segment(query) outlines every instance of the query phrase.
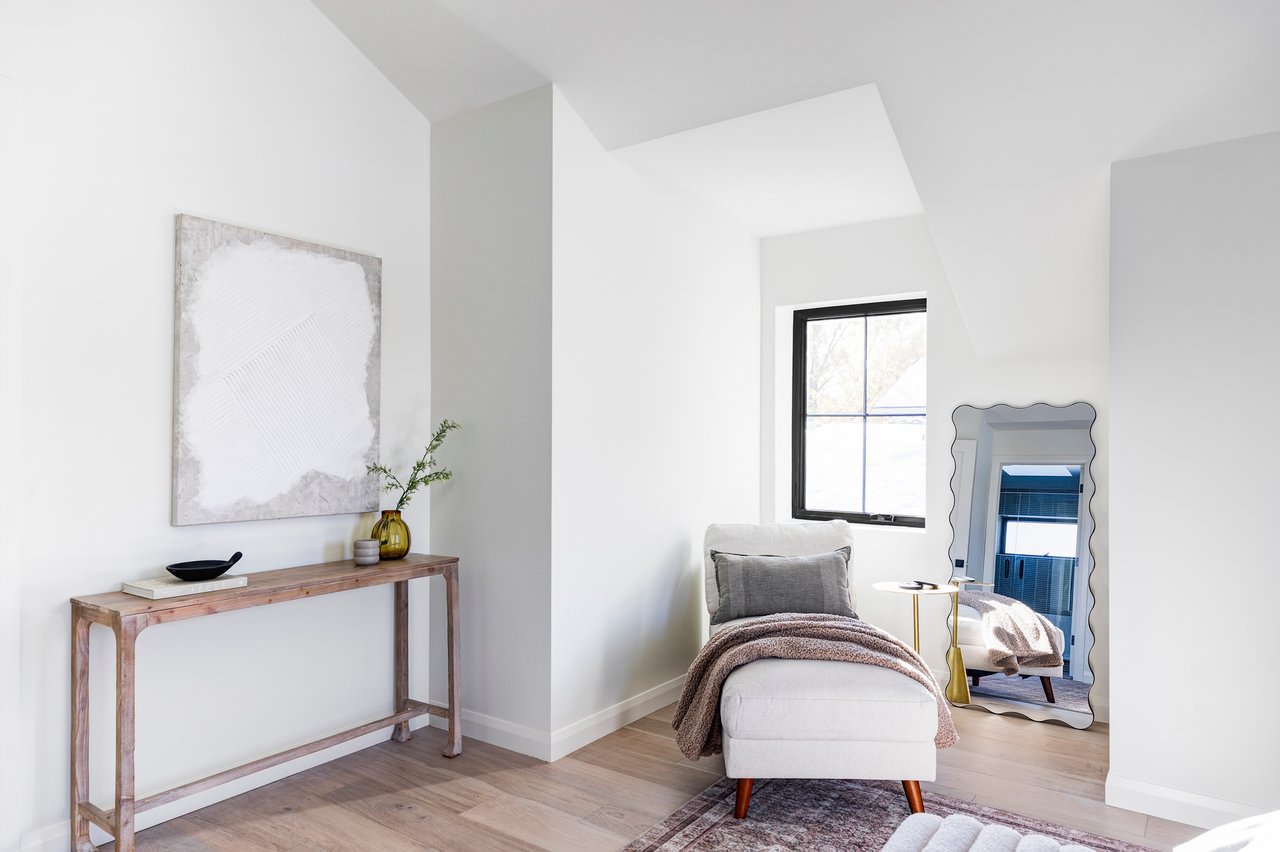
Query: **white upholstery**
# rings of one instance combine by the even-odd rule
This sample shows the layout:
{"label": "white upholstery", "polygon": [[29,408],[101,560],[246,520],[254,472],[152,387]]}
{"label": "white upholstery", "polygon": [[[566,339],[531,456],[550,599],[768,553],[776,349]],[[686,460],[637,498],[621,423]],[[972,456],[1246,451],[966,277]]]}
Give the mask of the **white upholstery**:
{"label": "white upholstery", "polygon": [[931,694],[920,684],[896,672],[874,665],[820,660],[761,659],[735,670],[724,683],[720,705],[724,733],[739,739],[795,740],[800,739],[908,742],[932,742],[937,730],[937,704]]}
{"label": "white upholstery", "polygon": [[[823,522],[763,525],[735,524],[717,524],[709,527],[704,538],[704,579],[707,611],[714,617],[719,605],[719,594],[714,567],[710,557],[710,551],[753,555],[804,556],[834,551],[845,546],[853,547],[852,531],[849,524],[841,519]],[[849,586],[852,607],[856,612],[857,602],[851,576]]]}
{"label": "white upholstery", "polygon": [[724,737],[722,741],[726,775],[731,778],[851,778],[869,780],[902,780],[933,781],[936,777],[936,749],[932,741],[926,744],[841,740],[746,740]]}
{"label": "white upholstery", "polygon": [[1088,848],[1075,844],[1061,845],[1057,841],[1043,835],[1022,835],[1011,828],[996,824],[984,824],[966,814],[951,814],[944,818],[931,814],[911,814],[896,830],[881,852],[967,852],[1066,852],[1093,852]]}
{"label": "white upholstery", "polygon": [[709,627],[709,632],[712,637],[721,631],[730,627],[751,622],[757,620],[760,616],[743,618],[731,620],[720,624],[711,624]]}
{"label": "white upholstery", "polygon": [[[726,680],[721,695],[722,744],[727,775],[733,778],[846,778],[932,781],[936,776],[937,705],[927,689],[904,675],[877,666],[833,661],[761,659],[736,669]],[[789,556],[821,553],[852,544],[851,528],[845,521],[782,525],[718,525],[708,528],[705,543],[708,608],[713,614],[719,599],[708,551]],[[710,627],[713,634],[751,618]]]}
{"label": "white upholstery", "polygon": [[[991,664],[988,652],[985,646],[962,645],[960,647],[966,669],[981,672],[996,673],[1002,671]],[[1064,666],[1052,667],[1053,668],[1043,667],[1021,666],[1019,670],[1020,674],[1037,677],[1044,676],[1059,678],[1063,677],[1064,671]]]}
{"label": "white upholstery", "polygon": [[1280,810],[1245,818],[1216,828],[1176,847],[1174,852],[1263,852],[1280,849]]}
{"label": "white upholstery", "polygon": [[[970,670],[996,672],[1002,671],[992,664],[985,643],[981,615],[970,607],[959,605],[958,643],[962,652],[965,667]],[[1045,676],[1062,678],[1065,666],[1049,667],[1038,667],[1022,666],[1019,673],[1031,676]],[[1048,625],[1056,635],[1059,648],[1065,648],[1065,634],[1055,625]],[[948,628],[951,621],[948,617]]]}

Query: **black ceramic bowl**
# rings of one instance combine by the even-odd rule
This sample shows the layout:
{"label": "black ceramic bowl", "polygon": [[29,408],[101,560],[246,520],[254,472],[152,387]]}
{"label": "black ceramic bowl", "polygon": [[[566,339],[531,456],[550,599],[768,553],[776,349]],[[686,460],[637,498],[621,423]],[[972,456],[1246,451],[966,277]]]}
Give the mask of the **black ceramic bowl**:
{"label": "black ceramic bowl", "polygon": [[201,560],[181,562],[166,566],[166,570],[179,579],[186,581],[202,581],[209,580],[219,577],[231,568],[243,555],[237,551],[229,560]]}

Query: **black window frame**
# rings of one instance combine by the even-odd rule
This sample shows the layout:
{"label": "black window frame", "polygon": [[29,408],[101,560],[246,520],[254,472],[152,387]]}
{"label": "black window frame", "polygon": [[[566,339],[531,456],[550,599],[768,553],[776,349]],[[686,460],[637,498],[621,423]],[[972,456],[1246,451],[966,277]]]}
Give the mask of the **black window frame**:
{"label": "black window frame", "polygon": [[[927,313],[927,299],[921,298],[834,306],[797,310],[793,315],[792,360],[792,518],[807,520],[828,520],[841,519],[854,523],[881,526],[924,528],[926,519],[922,516],[806,509],[804,505],[805,487],[805,446],[807,406],[807,328],[810,321],[912,313]],[[879,416],[895,416],[863,414],[867,418]],[[926,423],[928,417],[926,400]]]}

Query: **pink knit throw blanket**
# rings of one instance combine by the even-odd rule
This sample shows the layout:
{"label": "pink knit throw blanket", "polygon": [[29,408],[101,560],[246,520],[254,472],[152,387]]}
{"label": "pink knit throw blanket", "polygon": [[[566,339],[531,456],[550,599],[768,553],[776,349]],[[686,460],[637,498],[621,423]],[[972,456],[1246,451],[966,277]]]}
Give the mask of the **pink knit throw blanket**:
{"label": "pink knit throw blanket", "polygon": [[959,594],[959,603],[974,609],[981,615],[984,641],[990,662],[1007,675],[1017,674],[1021,667],[1054,668],[1063,665],[1062,648],[1058,647],[1057,633],[1046,618],[1018,600],[994,593],[963,590]]}
{"label": "pink knit throw blanket", "polygon": [[856,618],[837,615],[789,613],[767,616],[725,629],[710,638],[691,666],[672,720],[678,746],[690,760],[722,752],[719,706],[722,686],[734,669],[762,658],[827,660],[874,665],[896,671],[926,687],[937,703],[938,727],[934,742],[940,749],[956,744],[958,737],[946,700],[922,659],[912,648],[886,632]]}

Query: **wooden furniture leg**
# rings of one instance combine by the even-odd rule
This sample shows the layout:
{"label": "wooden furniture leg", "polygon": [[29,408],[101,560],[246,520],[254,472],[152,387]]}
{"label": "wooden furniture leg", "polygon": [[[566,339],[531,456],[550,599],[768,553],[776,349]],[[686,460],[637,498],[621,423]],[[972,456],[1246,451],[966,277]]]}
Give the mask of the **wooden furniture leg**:
{"label": "wooden furniture leg", "polygon": [[1051,682],[1051,678],[1047,676],[1040,676],[1041,685],[1048,703],[1056,703]]}
{"label": "wooden furniture leg", "polygon": [[740,819],[744,819],[747,815],[749,808],[751,794],[753,789],[754,779],[739,779],[737,782],[737,789],[735,805],[735,818]]}
{"label": "wooden furniture leg", "polygon": [[[228,782],[375,732],[393,729],[392,739],[409,739],[409,720],[431,714],[449,717],[448,757],[461,752],[458,601],[459,573],[456,558],[410,554],[375,571],[364,570],[347,560],[257,572],[247,586],[238,589],[147,601],[119,591],[71,598],[70,780],[69,845],[71,852],[94,852],[90,833],[94,825],[115,836],[116,852],[135,852],[136,815]],[[153,625],[383,584],[394,584],[395,711],[385,717],[140,798],[136,798],[136,641],[141,632]],[[408,697],[408,580],[445,575],[448,592],[449,672],[450,708],[436,708]],[[105,810],[89,802],[89,704],[90,625],[96,622],[113,630],[116,640],[115,807]]]}
{"label": "wooden furniture leg", "polygon": [[72,615],[71,716],[71,852],[93,852],[94,848],[89,836],[89,821],[81,812],[80,803],[89,799],[88,766],[88,685],[89,663],[89,630],[91,622],[83,617],[77,608]]}
{"label": "wooden furniture leg", "polygon": [[923,797],[919,781],[913,780],[904,780],[902,783],[908,802],[911,813],[924,813],[924,808]]}
{"label": "wooden furniture leg", "polygon": [[978,688],[981,675],[975,673],[971,673],[972,681],[972,685]]}
{"label": "wooden furniture leg", "polygon": [[[409,689],[408,616],[408,581],[397,581],[394,585],[394,705],[396,713],[408,709]],[[392,740],[399,743],[407,742],[411,737],[409,721],[405,720],[395,725],[391,735]]]}
{"label": "wooden furniture leg", "polygon": [[461,687],[459,674],[460,660],[460,637],[459,582],[458,564],[454,562],[445,569],[444,576],[446,592],[447,631],[448,699],[448,743],[442,755],[450,758],[455,757],[462,752],[462,739],[460,722],[461,704]]}
{"label": "wooden furniture leg", "polygon": [[135,852],[135,763],[135,704],[136,640],[141,628],[137,619],[119,619],[115,627],[117,643],[116,692],[116,783],[114,816],[116,840],[115,852]]}

